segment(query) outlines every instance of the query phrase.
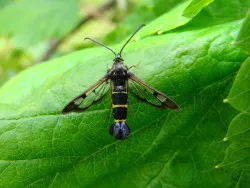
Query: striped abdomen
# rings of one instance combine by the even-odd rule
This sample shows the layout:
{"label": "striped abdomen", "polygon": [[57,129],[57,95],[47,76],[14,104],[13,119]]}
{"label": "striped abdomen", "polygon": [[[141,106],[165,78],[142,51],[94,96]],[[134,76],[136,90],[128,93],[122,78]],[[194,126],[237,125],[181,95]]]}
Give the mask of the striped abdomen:
{"label": "striped abdomen", "polygon": [[127,97],[128,99],[127,90],[127,80],[126,78],[122,78],[120,79],[115,79],[113,80],[112,93],[112,101],[113,115],[115,122],[124,122],[126,121],[127,113]]}
{"label": "striped abdomen", "polygon": [[128,99],[127,90],[127,78],[117,78],[112,80],[112,104],[114,121],[115,121],[111,126],[109,130],[110,134],[116,138],[117,139],[124,139],[129,135],[130,131],[126,123],[127,111],[127,97]]}

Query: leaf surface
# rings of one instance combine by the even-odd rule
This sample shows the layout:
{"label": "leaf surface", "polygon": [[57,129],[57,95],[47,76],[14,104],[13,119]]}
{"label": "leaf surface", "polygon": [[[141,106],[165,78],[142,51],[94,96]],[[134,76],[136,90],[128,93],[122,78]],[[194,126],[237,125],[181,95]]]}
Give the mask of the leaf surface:
{"label": "leaf surface", "polygon": [[229,126],[229,128],[224,141],[231,143],[226,152],[226,154],[223,160],[219,165],[220,167],[225,168],[236,169],[241,171],[240,179],[246,180],[244,181],[239,181],[238,187],[247,187],[249,184],[249,180],[250,170],[249,166],[250,154],[250,138],[249,140],[250,132],[250,127],[249,129],[250,121],[250,58],[248,58],[242,65],[239,71],[235,80],[228,96],[224,101],[227,102],[240,112],[240,113],[233,118]]}
{"label": "leaf surface", "polygon": [[[190,187],[190,185],[198,187],[233,187],[239,182],[247,185],[249,180],[240,178],[242,170],[227,168],[215,168],[223,159],[230,143],[222,141],[226,134],[228,125],[238,112],[228,104],[223,103],[223,99],[227,96],[236,72],[247,57],[236,45],[230,45],[235,38],[243,21],[235,21],[227,24],[219,25],[209,28],[172,33],[144,38],[128,45],[124,52],[123,57],[126,65],[138,65],[131,71],[156,88],[171,96],[182,107],[182,112],[178,113],[166,110],[157,110],[148,105],[136,100],[129,94],[129,102],[128,123],[132,132],[128,139],[121,141],[116,141],[109,135],[107,130],[113,120],[110,112],[111,102],[109,96],[100,103],[93,106],[83,113],[73,113],[62,116],[61,111],[68,101],[92,84],[106,72],[106,66],[111,64],[113,58],[109,52],[102,48],[96,48],[80,51],[33,67],[24,71],[2,87],[0,91],[0,187],[118,187],[183,187]],[[119,49],[120,44],[112,48]]]}
{"label": "leaf surface", "polygon": [[236,40],[235,42],[234,40],[234,44],[238,45],[239,46],[243,49],[249,54],[250,54],[250,37],[249,33],[250,27],[250,9],[249,12],[248,12],[243,24],[242,25],[240,32]]}

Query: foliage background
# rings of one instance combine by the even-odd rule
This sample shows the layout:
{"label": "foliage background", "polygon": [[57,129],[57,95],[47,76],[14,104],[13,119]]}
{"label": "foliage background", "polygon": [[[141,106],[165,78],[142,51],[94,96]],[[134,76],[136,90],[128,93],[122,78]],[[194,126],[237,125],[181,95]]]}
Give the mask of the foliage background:
{"label": "foliage background", "polygon": [[[0,82],[1,86],[0,91],[0,187],[213,187],[250,187],[249,164],[250,158],[249,139],[250,114],[249,64],[250,42],[249,31],[250,25],[249,0],[167,0],[94,1],[86,0],[61,1],[37,0],[5,0],[0,2]],[[130,34],[142,23],[147,23],[146,27],[137,34],[134,41],[126,47],[123,56],[127,65],[137,64],[133,72],[152,85],[166,93],[177,101],[183,109],[180,113],[158,110],[140,102],[129,96],[129,106],[128,123],[133,131],[127,140],[116,141],[108,135],[107,129],[112,122],[109,96],[101,103],[94,106],[84,113],[76,114],[62,115],[61,110],[68,101],[87,87],[104,74],[113,57],[108,51],[99,47],[84,49],[94,44],[83,41],[84,37],[91,36],[118,50]]]}

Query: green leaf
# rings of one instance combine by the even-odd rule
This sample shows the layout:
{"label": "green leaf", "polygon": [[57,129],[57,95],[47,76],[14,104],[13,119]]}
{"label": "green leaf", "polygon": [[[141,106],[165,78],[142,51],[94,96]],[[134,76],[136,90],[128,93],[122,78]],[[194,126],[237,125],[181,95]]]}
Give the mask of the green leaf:
{"label": "green leaf", "polygon": [[13,36],[14,42],[19,46],[29,46],[37,43],[49,38],[54,38],[56,39],[61,37],[68,33],[78,22],[80,18],[80,11],[79,0],[67,1],[53,0],[55,1],[45,0],[21,0],[17,1],[10,3],[5,6],[1,7],[0,14],[0,35],[9,35]]}
{"label": "green leaf", "polygon": [[235,42],[233,43],[239,46],[243,49],[249,54],[250,54],[250,37],[249,33],[250,27],[250,9],[244,21],[239,34]]}
{"label": "green leaf", "polygon": [[250,151],[250,127],[249,129],[250,121],[250,63],[250,58],[248,58],[242,65],[238,73],[233,85],[231,89],[228,97],[224,101],[229,103],[236,109],[241,112],[237,116],[236,115],[230,124],[229,129],[225,138],[224,139],[225,141],[229,141],[231,144],[226,153],[225,157],[220,166],[224,167],[225,166],[229,168],[237,169],[242,170],[242,174],[245,176],[249,173],[250,167],[249,169]]}
{"label": "green leaf", "polygon": [[186,27],[188,26],[191,28],[201,28],[208,27],[225,23],[230,22],[234,20],[238,20],[244,18],[250,7],[250,1],[232,0],[224,1],[226,0],[215,0],[201,11],[201,12],[188,23]]}
{"label": "green leaf", "polygon": [[160,34],[164,32],[169,31],[176,28],[181,26],[187,23],[200,12],[202,8],[206,6],[213,1],[202,1],[198,4],[195,0],[192,1],[188,0],[179,4],[168,12],[159,17],[152,22],[148,24],[148,25],[138,36],[138,38],[144,37],[150,35],[157,34],[155,33]]}
{"label": "green leaf", "polygon": [[250,85],[250,58],[248,58],[242,65],[242,66],[234,82],[234,84],[231,90],[230,91],[229,95],[226,100],[226,102],[228,102],[236,109],[241,112],[250,113],[250,89],[249,91]]}
{"label": "green leaf", "polygon": [[[62,116],[61,111],[67,102],[91,85],[106,72],[106,66],[112,63],[111,53],[102,48],[96,48],[80,51],[33,67],[21,73],[2,87],[0,93],[0,187],[132,187],[234,187],[238,182],[249,185],[248,179],[240,177],[242,172],[238,169],[216,168],[223,159],[229,144],[221,141],[226,135],[228,125],[237,113],[229,104],[224,104],[223,100],[229,91],[235,73],[247,56],[236,46],[230,44],[236,37],[242,22],[240,21],[198,30],[190,30],[149,37],[142,40],[130,43],[125,50],[123,56],[127,65],[137,64],[133,72],[148,83],[172,97],[182,108],[182,112],[178,113],[166,110],[157,110],[148,105],[136,100],[129,94],[129,109],[127,122],[132,132],[128,139],[121,141],[116,141],[109,135],[107,130],[113,121],[110,112],[110,96],[83,113],[73,113]],[[117,50],[122,44],[112,47]]]}
{"label": "green leaf", "polygon": [[192,0],[191,2],[186,8],[183,13],[183,16],[190,18],[192,18],[198,14],[202,9],[214,1],[215,0]]}
{"label": "green leaf", "polygon": [[[250,157],[250,141],[249,137],[250,113],[250,71],[250,59],[249,56],[242,65],[238,73],[228,96],[223,102],[227,102],[240,112],[240,113],[233,118],[229,126],[229,128],[225,137],[223,140],[230,143],[230,145],[226,151],[226,155],[218,167],[227,168],[241,171],[238,182],[236,187],[248,187],[250,182],[249,183],[250,171],[249,165]],[[247,31],[249,28],[249,11],[242,25],[239,33],[236,40],[231,44],[236,44],[244,50],[249,53],[249,35]],[[244,180],[246,181],[239,181]]]}

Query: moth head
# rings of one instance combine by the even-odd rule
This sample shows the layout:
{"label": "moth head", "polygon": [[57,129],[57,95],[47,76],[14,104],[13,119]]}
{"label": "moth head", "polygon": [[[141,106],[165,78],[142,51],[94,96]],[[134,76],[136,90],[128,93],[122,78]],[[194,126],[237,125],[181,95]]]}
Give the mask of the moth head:
{"label": "moth head", "polygon": [[122,58],[120,53],[117,53],[114,59],[112,60],[115,62],[123,62],[124,61],[123,58]]}

